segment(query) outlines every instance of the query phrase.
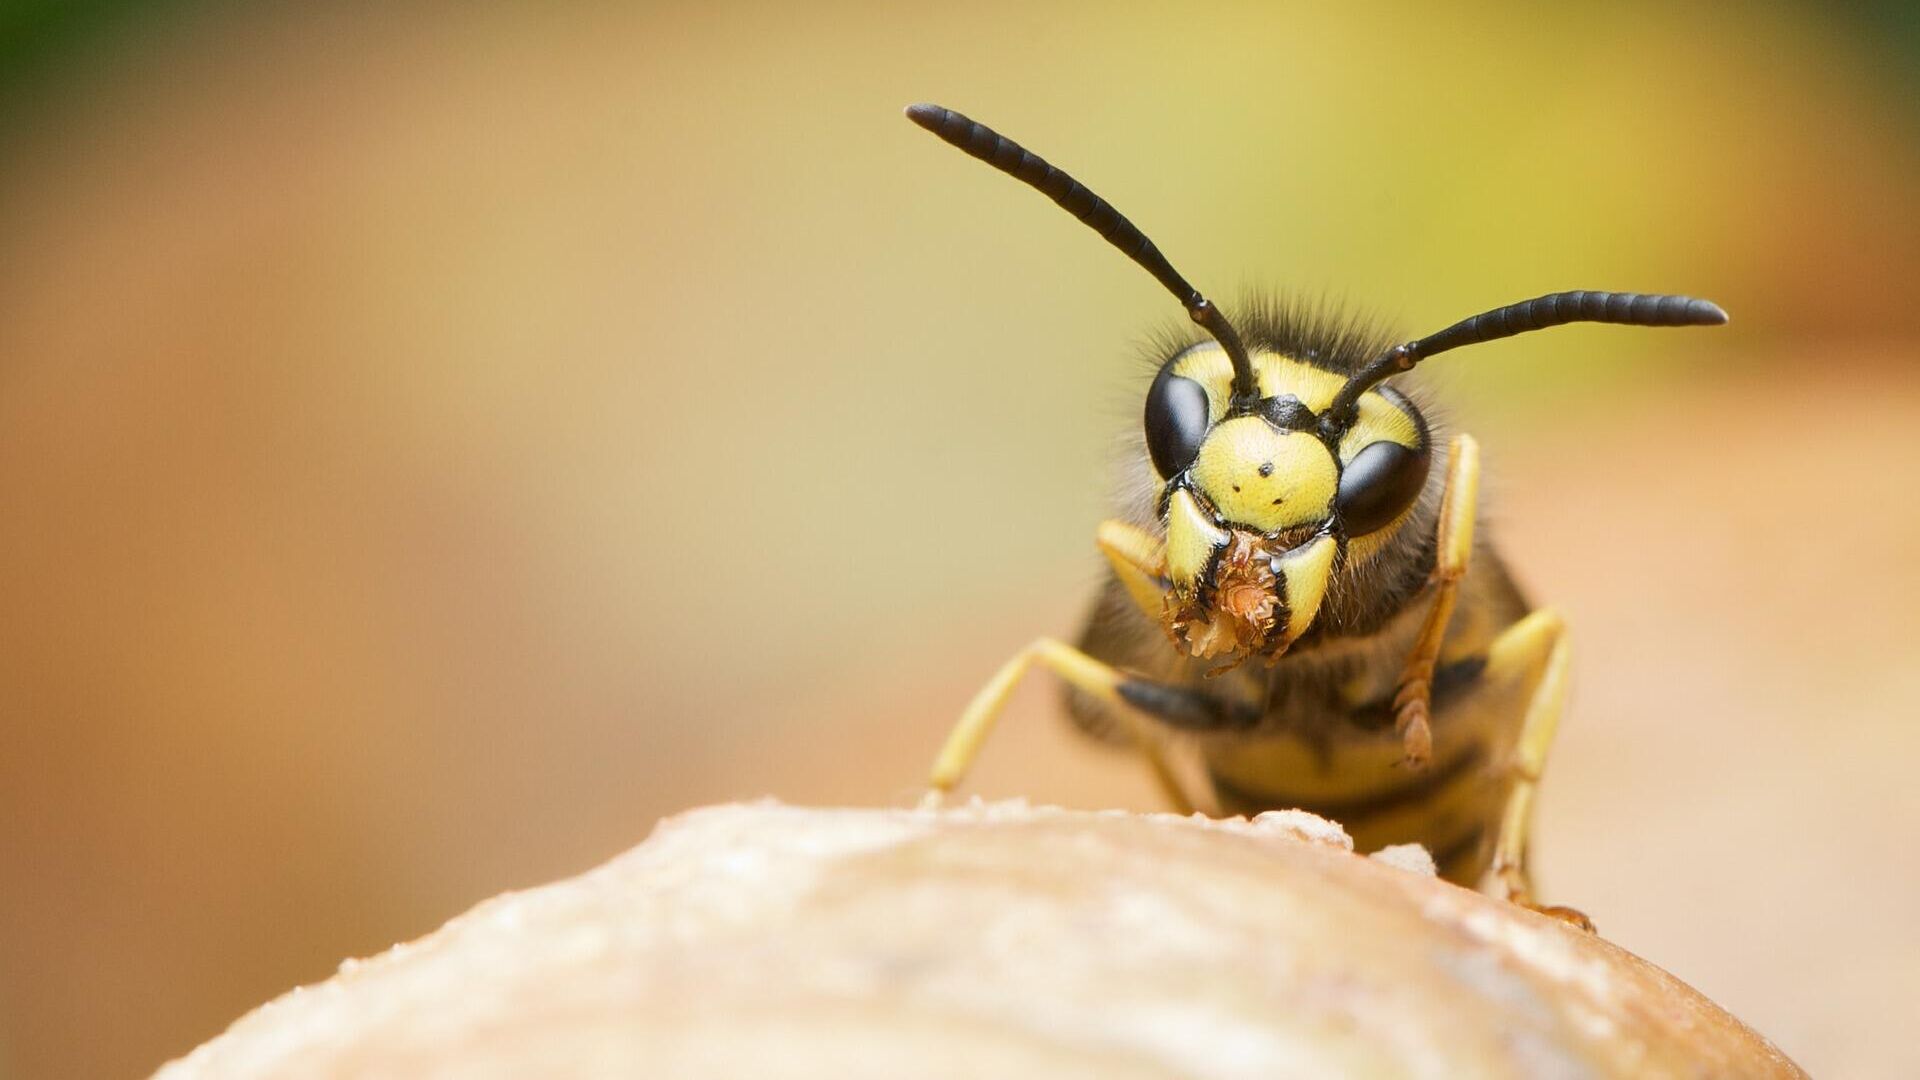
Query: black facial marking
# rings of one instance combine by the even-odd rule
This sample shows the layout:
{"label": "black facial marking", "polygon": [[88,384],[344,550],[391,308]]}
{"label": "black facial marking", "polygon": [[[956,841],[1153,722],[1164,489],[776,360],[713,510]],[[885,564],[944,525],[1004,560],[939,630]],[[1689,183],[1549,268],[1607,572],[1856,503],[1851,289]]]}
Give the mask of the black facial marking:
{"label": "black facial marking", "polygon": [[1170,361],[1157,375],[1147,395],[1144,420],[1147,444],[1154,466],[1162,478],[1170,479],[1192,464],[1206,435],[1210,420],[1209,404],[1205,390],[1199,382],[1172,374],[1173,365]]}
{"label": "black facial marking", "polygon": [[1282,430],[1310,431],[1315,429],[1318,420],[1315,414],[1294,395],[1288,394],[1279,397],[1266,399],[1261,403],[1262,414],[1267,421]]}
{"label": "black facial marking", "polygon": [[1390,524],[1417,498],[1425,483],[1430,463],[1430,455],[1425,448],[1415,450],[1394,442],[1383,440],[1366,445],[1342,470],[1335,504],[1348,536],[1366,535]]}

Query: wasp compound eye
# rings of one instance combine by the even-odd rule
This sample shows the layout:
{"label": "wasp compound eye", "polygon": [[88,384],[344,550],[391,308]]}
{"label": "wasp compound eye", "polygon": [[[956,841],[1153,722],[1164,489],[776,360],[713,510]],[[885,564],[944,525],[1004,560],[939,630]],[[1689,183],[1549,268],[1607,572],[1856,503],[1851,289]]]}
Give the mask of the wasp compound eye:
{"label": "wasp compound eye", "polygon": [[1430,455],[1424,447],[1417,450],[1393,441],[1382,440],[1368,444],[1342,469],[1335,505],[1348,536],[1363,536],[1388,526],[1410,506],[1423,489],[1430,465]]}
{"label": "wasp compound eye", "polygon": [[1195,459],[1209,429],[1210,409],[1207,393],[1199,382],[1173,373],[1173,364],[1167,364],[1158,374],[1148,392],[1144,416],[1146,440],[1153,464],[1163,479],[1169,479],[1188,468]]}

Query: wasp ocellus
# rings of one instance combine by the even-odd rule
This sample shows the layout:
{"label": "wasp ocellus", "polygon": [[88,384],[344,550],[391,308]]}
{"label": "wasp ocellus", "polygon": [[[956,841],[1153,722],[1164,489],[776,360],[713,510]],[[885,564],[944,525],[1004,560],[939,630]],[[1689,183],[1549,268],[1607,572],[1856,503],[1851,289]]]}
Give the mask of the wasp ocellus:
{"label": "wasp ocellus", "polygon": [[[1480,456],[1471,436],[1440,432],[1402,376],[1430,357],[1464,346],[1579,321],[1662,327],[1724,324],[1727,315],[1712,302],[1680,296],[1584,291],[1555,293],[1491,310],[1401,344],[1342,321],[1287,304],[1248,305],[1234,321],[1186,281],[1138,227],[1072,177],[985,126],[937,105],[908,107],[908,118],[952,145],[1037,189],[1127,255],[1175,295],[1204,335],[1169,342],[1146,396],[1141,437],[1112,519],[1100,524],[1095,541],[1112,572],[1077,643],[1041,637],[1009,661],[967,705],[931,770],[932,799],[959,784],[1019,679],[1037,663],[1065,680],[1070,711],[1083,729],[1137,746],[1175,807],[1241,814],[1298,806],[1343,823],[1362,850],[1413,842],[1426,846],[1444,877],[1469,886],[1490,880],[1511,900],[1588,925],[1578,912],[1535,904],[1526,863],[1532,802],[1565,699],[1569,650],[1561,616],[1530,604],[1475,525]],[[1210,799],[1194,798],[1166,752],[1173,735],[1194,746]]]}

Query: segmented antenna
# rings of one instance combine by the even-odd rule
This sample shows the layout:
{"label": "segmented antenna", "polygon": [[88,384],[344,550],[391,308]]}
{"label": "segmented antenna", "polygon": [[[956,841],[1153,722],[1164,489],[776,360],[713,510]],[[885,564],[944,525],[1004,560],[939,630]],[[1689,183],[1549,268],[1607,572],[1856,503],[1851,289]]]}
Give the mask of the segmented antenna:
{"label": "segmented antenna", "polygon": [[1343,426],[1352,420],[1355,403],[1365,391],[1389,377],[1409,370],[1427,358],[1452,349],[1575,322],[1594,322],[1656,327],[1726,324],[1728,317],[1724,311],[1709,301],[1684,296],[1590,291],[1573,291],[1550,294],[1498,308],[1460,321],[1436,333],[1396,347],[1365,365],[1349,379],[1323,413],[1323,422]]}
{"label": "segmented antenna", "polygon": [[1172,266],[1155,244],[1115,208],[1069,175],[1011,140],[957,112],[932,104],[922,103],[909,106],[904,112],[910,120],[953,146],[1040,191],[1151,274],[1183,304],[1191,318],[1219,342],[1233,364],[1233,404],[1235,408],[1251,408],[1259,396],[1252,365],[1240,337],[1219,309],[1189,284]]}

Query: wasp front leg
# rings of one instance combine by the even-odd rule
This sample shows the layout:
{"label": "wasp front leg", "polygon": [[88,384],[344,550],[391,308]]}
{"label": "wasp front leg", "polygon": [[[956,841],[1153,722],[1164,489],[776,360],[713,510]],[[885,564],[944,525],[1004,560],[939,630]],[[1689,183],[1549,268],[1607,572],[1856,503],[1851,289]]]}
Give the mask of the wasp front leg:
{"label": "wasp front leg", "polygon": [[1454,610],[1459,584],[1467,572],[1472,550],[1479,474],[1478,442],[1463,433],[1451,440],[1448,467],[1437,529],[1435,564],[1430,580],[1435,589],[1432,602],[1398,680],[1394,701],[1396,730],[1403,738],[1404,761],[1412,768],[1422,768],[1430,761],[1432,752],[1431,715],[1432,678],[1449,621]]}
{"label": "wasp front leg", "polygon": [[[949,734],[930,773],[930,789],[923,805],[934,806],[965,778],[1017,684],[1036,662],[1049,669],[1076,689],[1094,698],[1122,717],[1132,717],[1130,698],[1155,695],[1155,691],[1180,695],[1180,688],[1163,687],[1124,673],[1055,638],[1038,639],[1006,663],[972,699]],[[1131,734],[1165,796],[1179,813],[1193,813],[1195,806],[1176,777],[1156,738],[1135,723]]]}
{"label": "wasp front leg", "polygon": [[1540,905],[1535,901],[1528,859],[1533,803],[1566,700],[1570,653],[1564,622],[1556,611],[1536,611],[1503,632],[1490,647],[1483,677],[1494,682],[1534,679],[1513,760],[1514,781],[1502,813],[1490,871],[1509,901],[1557,917],[1591,932],[1594,924],[1582,913],[1570,907]]}
{"label": "wasp front leg", "polygon": [[[932,770],[927,803],[933,804],[960,783],[979,753],[1018,682],[1038,662],[1077,689],[1103,704],[1127,726],[1131,741],[1142,753],[1156,782],[1178,813],[1191,813],[1195,807],[1164,756],[1159,739],[1140,720],[1141,701],[1168,707],[1209,708],[1211,703],[1192,703],[1193,691],[1163,686],[1118,670],[1076,648],[1052,638],[1039,638],[1003,666],[973,698],[948,736]],[[1097,544],[1135,604],[1148,616],[1158,619],[1166,586],[1164,545],[1145,531],[1118,521],[1106,521],[1098,529]]]}
{"label": "wasp front leg", "polygon": [[1096,543],[1129,597],[1142,614],[1156,622],[1161,619],[1167,590],[1171,587],[1164,543],[1138,527],[1115,520],[1101,522],[1096,535]]}

